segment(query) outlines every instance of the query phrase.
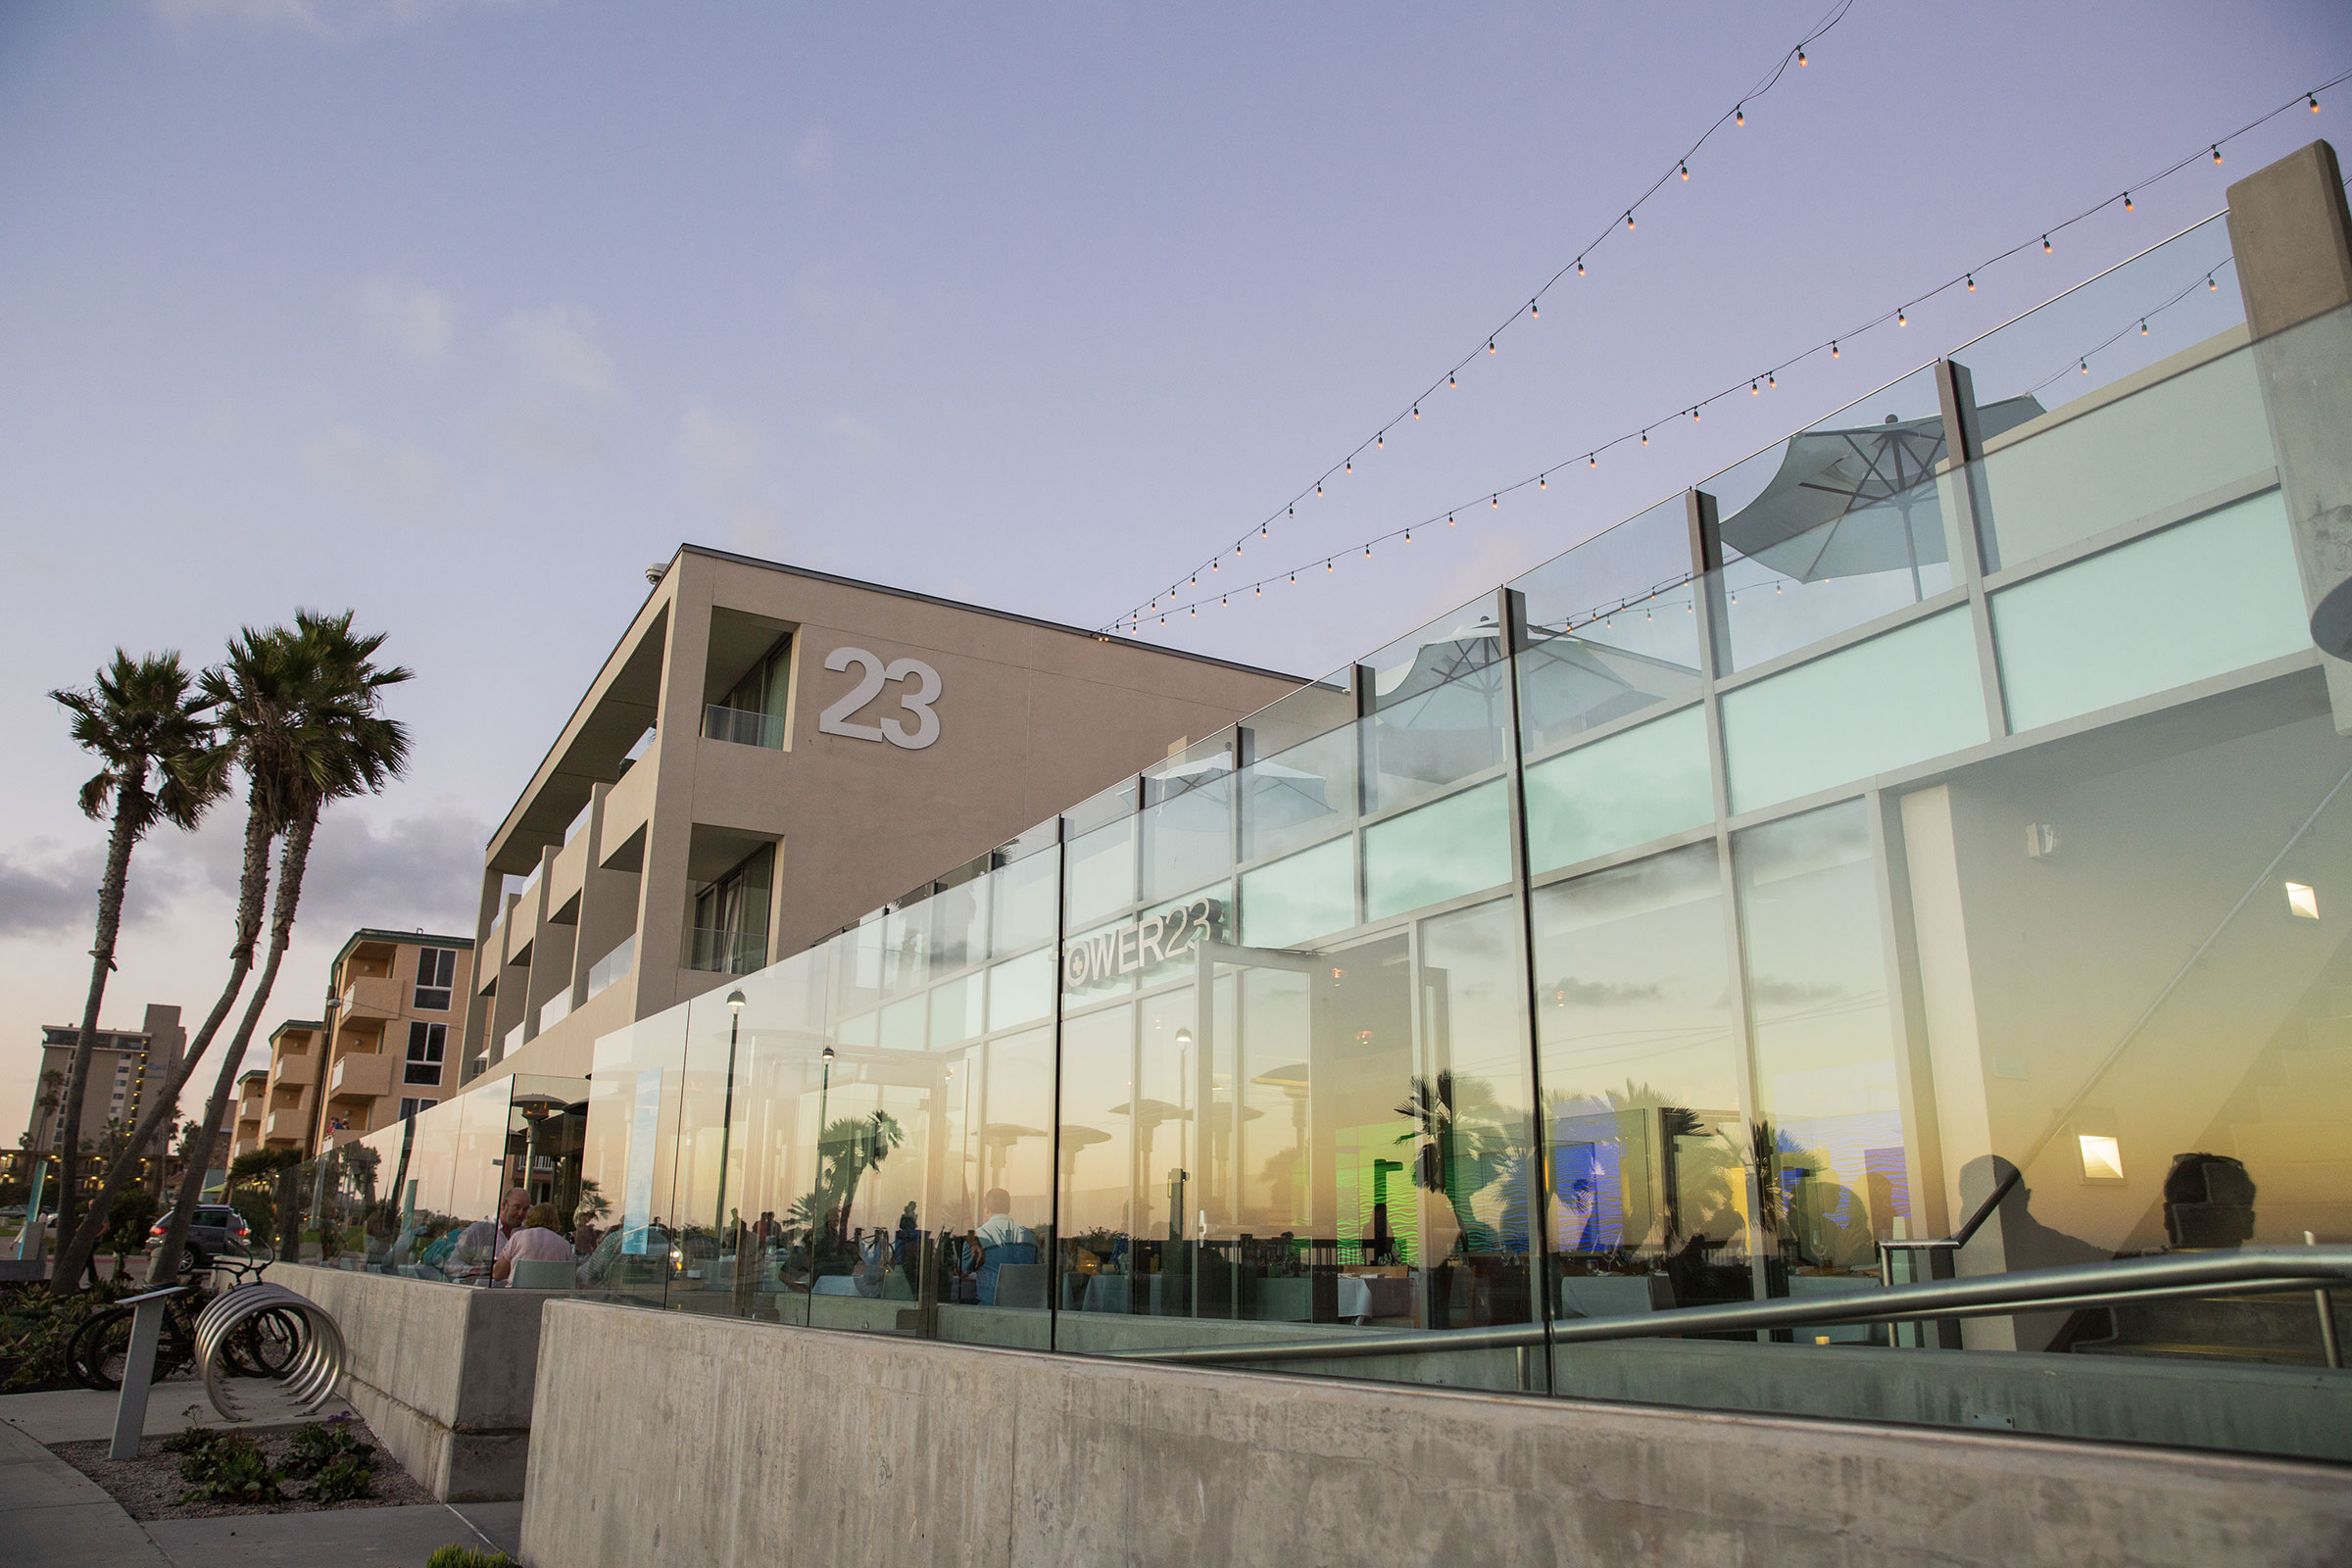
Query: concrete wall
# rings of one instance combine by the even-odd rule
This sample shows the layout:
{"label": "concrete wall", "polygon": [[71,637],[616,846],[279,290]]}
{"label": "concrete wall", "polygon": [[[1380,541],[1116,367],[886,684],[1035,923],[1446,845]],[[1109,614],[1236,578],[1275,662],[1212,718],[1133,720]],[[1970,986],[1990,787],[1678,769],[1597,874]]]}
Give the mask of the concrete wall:
{"label": "concrete wall", "polygon": [[491,1290],[291,1264],[276,1264],[266,1277],[316,1301],[333,1315],[345,1339],[349,1360],[341,1392],[410,1473],[445,1501],[511,1499],[521,1495],[529,1445],[541,1312],[549,1293]]}
{"label": "concrete wall", "polygon": [[522,1536],[525,1564],[588,1568],[670,1561],[707,1565],[837,1564],[1513,1563],[1779,1564],[2268,1564],[2341,1562],[2352,1555],[2352,1490],[2340,1469],[1969,1433],[1936,1432],[1176,1369],[780,1328],[561,1300],[547,1307]]}

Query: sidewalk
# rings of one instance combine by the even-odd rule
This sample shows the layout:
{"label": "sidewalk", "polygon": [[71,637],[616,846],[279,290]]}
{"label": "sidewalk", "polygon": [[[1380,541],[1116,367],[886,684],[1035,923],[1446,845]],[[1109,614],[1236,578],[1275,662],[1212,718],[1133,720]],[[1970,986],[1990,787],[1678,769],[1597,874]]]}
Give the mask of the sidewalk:
{"label": "sidewalk", "polygon": [[[433,1549],[446,1544],[491,1544],[513,1556],[518,1555],[521,1503],[427,1504],[289,1514],[251,1514],[188,1520],[134,1521],[105,1492],[42,1445],[107,1437],[112,1431],[116,1396],[79,1390],[0,1396],[0,1527],[8,1533],[8,1558],[54,1568],[253,1568],[332,1561],[419,1568]],[[182,1430],[197,1415],[213,1424],[218,1420],[197,1384],[183,1379],[155,1386],[143,1430],[153,1437]],[[321,1411],[321,1417],[346,1408],[338,1399]]]}

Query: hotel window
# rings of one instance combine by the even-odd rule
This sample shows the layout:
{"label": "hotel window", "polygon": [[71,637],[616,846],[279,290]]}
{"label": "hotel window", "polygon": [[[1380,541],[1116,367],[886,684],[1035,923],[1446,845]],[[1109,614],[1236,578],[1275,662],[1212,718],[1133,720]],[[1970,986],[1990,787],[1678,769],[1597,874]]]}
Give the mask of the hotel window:
{"label": "hotel window", "polygon": [[438,1085],[441,1081],[447,1029],[446,1024],[412,1021],[410,1030],[403,1083],[414,1085],[424,1084]]}
{"label": "hotel window", "polygon": [[414,1004],[418,1010],[446,1010],[451,1006],[454,976],[455,950],[423,948],[418,950],[416,982]]}
{"label": "hotel window", "polygon": [[400,1102],[400,1119],[407,1120],[414,1118],[418,1112],[438,1102],[434,1100],[403,1097]]}

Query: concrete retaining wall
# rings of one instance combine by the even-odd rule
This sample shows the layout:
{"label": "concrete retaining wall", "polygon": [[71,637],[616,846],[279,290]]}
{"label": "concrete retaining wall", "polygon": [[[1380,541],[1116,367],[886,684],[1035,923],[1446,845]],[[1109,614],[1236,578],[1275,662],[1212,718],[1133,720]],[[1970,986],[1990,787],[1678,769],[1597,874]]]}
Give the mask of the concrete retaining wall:
{"label": "concrete retaining wall", "polygon": [[702,1565],[1046,1564],[1592,1563],[1826,1568],[1851,1564],[2320,1564],[2352,1560],[2352,1476],[2338,1468],[1963,1432],[1939,1432],[1148,1366],[909,1340],[854,1336],[561,1300],[547,1306],[523,1522],[524,1561],[534,1568],[615,1568],[664,1560]]}
{"label": "concrete retaining wall", "polygon": [[529,1443],[542,1309],[552,1293],[485,1289],[279,1263],[266,1277],[309,1298],[333,1314],[345,1338],[349,1360],[341,1392],[412,1475],[445,1501],[499,1500],[522,1496]]}

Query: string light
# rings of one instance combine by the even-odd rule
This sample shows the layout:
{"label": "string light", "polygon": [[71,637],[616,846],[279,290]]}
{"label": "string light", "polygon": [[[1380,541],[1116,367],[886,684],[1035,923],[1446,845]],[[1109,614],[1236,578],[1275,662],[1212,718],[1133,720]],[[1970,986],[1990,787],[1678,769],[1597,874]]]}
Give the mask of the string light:
{"label": "string light", "polygon": [[1532,299],[1529,303],[1529,312],[1531,320],[1540,318],[1540,309],[1537,301]]}
{"label": "string light", "polygon": [[1498,492],[1491,496],[1491,510],[1498,510]]}
{"label": "string light", "polygon": [[1796,64],[1801,68],[1805,67],[1810,63],[1801,45],[1796,52]]}
{"label": "string light", "polygon": [[1683,182],[1688,182],[1690,178],[1690,170],[1689,172],[1687,160],[1680,163],[1680,174]]}
{"label": "string light", "polygon": [[1458,385],[1454,374],[1449,372],[1447,380],[1448,389],[1453,389]]}
{"label": "string light", "polygon": [[1751,396],[1759,396],[1761,388],[1758,380],[1751,378],[1750,390]]}
{"label": "string light", "polygon": [[[2239,138],[2268,123],[2270,120],[2294,108],[2295,100],[2291,96],[2285,102],[2250,123],[2221,138],[2208,142],[2208,152],[2213,162],[2219,165],[2225,161],[2220,141]],[[2054,234],[2060,229],[2096,214],[2100,207],[2094,206],[2084,212],[2074,216],[2042,232],[2039,236],[2045,255],[2054,255]],[[2310,90],[2304,95],[2303,106],[2315,114],[2318,110],[2318,91],[2322,88],[2330,88],[2352,77],[2352,72],[2348,72]],[[1703,418],[1703,407],[1728,394],[1726,389],[1690,406],[1689,411],[1694,423]],[[2168,177],[2195,161],[2193,155],[2150,176],[2150,181]],[[2128,212],[2136,212],[2136,189],[2144,187],[2144,181],[2142,186],[2125,190],[2120,194]],[[1959,283],[1972,295],[1978,291],[1973,269],[1965,270]],[[1638,226],[1638,209],[1641,204],[1638,200],[1633,206],[1623,210],[1628,228],[1632,229]],[[1615,444],[1613,439],[1588,450],[1587,460],[1589,468],[1597,468],[1597,452],[1604,447]],[[1122,625],[1139,627],[1144,617],[1140,612],[1131,612],[1123,621],[1113,622],[1113,628]],[[1574,264],[1580,276],[1589,275],[1589,255],[1578,255]],[[1540,318],[1540,297],[1531,297],[1527,303],[1530,320]],[[1842,360],[1842,338],[1829,340],[1833,360]],[[1896,326],[1901,327],[1908,325],[1908,304],[1894,312]],[[1777,389],[1777,370],[1767,370],[1762,378],[1763,387]],[[2152,321],[2145,317],[2137,318],[2143,338],[2152,336]],[[1499,353],[1499,332],[1489,334],[1488,342],[1490,354]],[[2218,293],[2218,268],[2207,275],[2208,291]],[[1841,5],[1822,30],[1826,30],[1843,17],[1848,7]],[[1687,172],[1690,153],[1677,160],[1676,172],[1679,176]],[[1374,446],[1376,450],[1385,450],[1385,428],[1376,430]],[[1458,368],[1448,372],[1446,382],[1448,388],[1458,389]],[[2087,376],[2087,355],[2078,356],[2078,373]],[[1540,490],[1548,490],[1547,469],[1537,476]],[[1736,106],[1735,122],[1744,126],[1743,104]],[[1648,445],[1648,427],[1642,427],[1638,433],[1641,443],[1645,449]],[[1411,416],[1417,421],[1420,416],[1417,398],[1408,405]],[[1285,506],[1284,515],[1296,520],[1296,506],[1294,502]],[[2000,252],[1990,260],[1996,263],[2016,254],[2015,250]],[[1343,462],[1343,472],[1352,474],[1352,454]],[[1490,494],[1490,507],[1498,510],[1498,491]],[[1761,395],[1756,377],[1751,376],[1751,395]],[[1319,497],[1323,494],[1324,480],[1317,480],[1314,493]],[[1270,537],[1270,531],[1264,522],[1260,524],[1260,538]],[[1938,288],[1930,290],[1928,298],[1952,285],[1947,282]],[[1237,556],[1244,546],[1238,540],[1231,548]],[[1213,559],[1208,564],[1213,572],[1221,569]],[[1334,560],[1327,557],[1327,570],[1334,569]],[[1198,587],[1198,569],[1190,580],[1194,586]],[[1165,624],[1165,615],[1163,612],[1155,616],[1161,624]],[[1455,522],[1454,514],[1448,512],[1447,519],[1450,526]],[[1171,588],[1168,596],[1172,598],[1176,590]],[[1392,538],[1398,535],[1392,534],[1381,537]],[[1296,581],[1294,572],[1289,580]],[[1702,136],[1699,147],[1705,144]],[[1507,320],[1502,324],[1506,326],[1511,323]],[[2109,344],[2117,340],[2111,337]],[[1794,359],[1803,358],[1800,353]],[[1156,597],[1152,603],[1156,606]],[[1327,469],[1325,478],[1330,477]]]}
{"label": "string light", "polygon": [[1745,123],[1743,108],[1743,104],[1736,106],[1735,115],[1735,121],[1736,126],[1743,128]]}

